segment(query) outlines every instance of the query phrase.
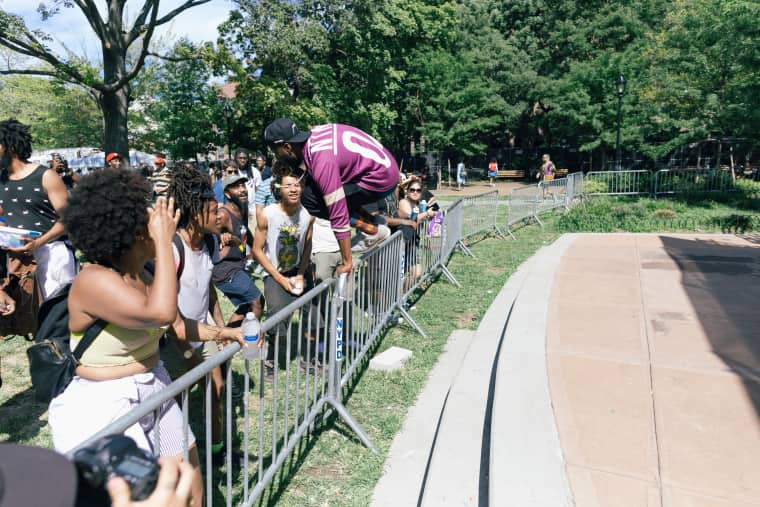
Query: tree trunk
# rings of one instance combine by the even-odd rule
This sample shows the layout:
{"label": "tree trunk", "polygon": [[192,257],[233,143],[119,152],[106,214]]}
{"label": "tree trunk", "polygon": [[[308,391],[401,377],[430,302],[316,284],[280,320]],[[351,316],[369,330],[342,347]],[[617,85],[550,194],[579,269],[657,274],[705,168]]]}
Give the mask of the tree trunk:
{"label": "tree trunk", "polygon": [[[104,150],[106,154],[113,152],[119,153],[123,157],[122,168],[129,168],[130,164],[129,153],[128,128],[129,84],[114,91],[101,92],[100,99],[104,120]],[[126,48],[122,33],[121,15],[115,2],[109,6],[117,11],[111,12],[111,19],[117,21],[109,23],[106,33],[106,38],[103,42],[103,59],[104,80],[106,84],[114,83],[127,74],[126,65]]]}
{"label": "tree trunk", "polygon": [[123,157],[122,168],[129,168],[129,150],[127,125],[128,113],[128,100],[126,88],[122,88],[114,92],[101,94],[101,103],[104,121],[104,152],[107,154],[113,152],[119,153]]}

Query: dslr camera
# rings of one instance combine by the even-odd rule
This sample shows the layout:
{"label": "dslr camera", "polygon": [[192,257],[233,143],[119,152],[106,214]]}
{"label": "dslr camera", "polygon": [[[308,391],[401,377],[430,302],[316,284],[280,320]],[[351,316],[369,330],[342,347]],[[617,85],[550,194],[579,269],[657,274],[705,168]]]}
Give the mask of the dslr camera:
{"label": "dslr camera", "polygon": [[[73,459],[79,478],[80,491],[89,491],[92,497],[99,497],[104,494],[107,500],[106,485],[109,479],[115,476],[120,477],[128,483],[133,501],[139,501],[148,498],[155,488],[160,468],[155,458],[147,452],[137,447],[136,443],[129,437],[121,435],[111,435],[103,438],[90,445],[75,452]],[[99,504],[99,502],[94,502],[90,505]],[[111,505],[109,500],[105,505]]]}

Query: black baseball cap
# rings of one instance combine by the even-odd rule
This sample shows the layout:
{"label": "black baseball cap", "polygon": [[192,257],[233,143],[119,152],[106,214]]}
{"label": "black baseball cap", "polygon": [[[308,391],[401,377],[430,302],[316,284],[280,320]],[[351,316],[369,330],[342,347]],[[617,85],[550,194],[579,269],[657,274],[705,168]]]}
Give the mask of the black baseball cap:
{"label": "black baseball cap", "polygon": [[0,507],[37,506],[62,507],[72,507],[76,504],[78,484],[75,466],[63,456],[51,450],[28,446],[0,443]]}
{"label": "black baseball cap", "polygon": [[310,136],[310,131],[300,131],[295,123],[291,119],[285,118],[280,118],[275,120],[267,126],[264,132],[264,136],[266,144],[300,143],[305,142]]}

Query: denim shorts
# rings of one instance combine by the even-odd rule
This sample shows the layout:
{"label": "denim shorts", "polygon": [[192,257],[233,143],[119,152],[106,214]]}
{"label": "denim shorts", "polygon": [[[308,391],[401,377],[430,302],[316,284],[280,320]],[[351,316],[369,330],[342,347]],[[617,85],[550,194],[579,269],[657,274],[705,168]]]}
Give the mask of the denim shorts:
{"label": "denim shorts", "polygon": [[230,300],[236,308],[242,305],[250,304],[261,296],[261,292],[255,284],[250,276],[243,269],[234,273],[229,279],[216,283],[216,285]]}

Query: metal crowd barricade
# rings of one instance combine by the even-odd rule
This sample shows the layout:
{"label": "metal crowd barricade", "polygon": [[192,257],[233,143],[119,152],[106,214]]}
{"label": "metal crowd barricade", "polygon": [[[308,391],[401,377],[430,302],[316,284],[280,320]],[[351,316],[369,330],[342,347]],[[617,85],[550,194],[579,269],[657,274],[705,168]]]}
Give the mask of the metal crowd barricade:
{"label": "metal crowd barricade", "polygon": [[471,196],[466,196],[462,198],[464,208],[463,215],[463,220],[462,239],[494,229],[499,236],[503,237],[503,234],[498,225],[498,211],[499,197],[498,190],[491,191]]}
{"label": "metal crowd barricade", "polygon": [[526,187],[514,188],[509,195],[506,230],[514,240],[514,236],[511,231],[511,227],[528,219],[534,218],[540,223],[537,212],[537,203],[540,196],[540,191],[537,185],[531,185]]}
{"label": "metal crowd barricade", "polygon": [[584,174],[581,172],[568,174],[567,179],[566,208],[571,208],[577,198],[582,198],[583,184]]}
{"label": "metal crowd barricade", "polygon": [[652,191],[652,184],[653,180],[651,172],[646,170],[624,170],[619,171],[588,172],[583,178],[583,187],[582,192],[584,196],[599,195],[649,195]]}
{"label": "metal crowd barricade", "polygon": [[443,224],[443,248],[441,258],[441,266],[446,263],[455,250],[458,246],[465,254],[475,257],[462,241],[464,213],[464,201],[461,199],[455,202],[444,211]]}
{"label": "metal crowd barricade", "polygon": [[538,215],[551,210],[559,208],[567,208],[567,178],[559,178],[546,181],[542,181],[538,183],[539,190],[538,194],[536,211]]}
{"label": "metal crowd barricade", "polygon": [[664,169],[656,172],[654,176],[653,196],[664,195],[717,192],[722,192],[734,190],[734,180],[730,172],[718,169]]}
{"label": "metal crowd barricade", "polygon": [[343,370],[340,382],[344,386],[374,344],[376,339],[391,320],[392,315],[397,308],[399,288],[403,285],[403,262],[404,242],[402,233],[397,231],[390,238],[363,255],[354,270],[347,286],[343,309],[345,334]]}
{"label": "metal crowd barricade", "polygon": [[[234,496],[240,504],[250,506],[255,502],[291,453],[300,439],[308,432],[327,404],[336,410],[366,446],[371,447],[371,441],[341,404],[339,354],[329,352],[343,350],[335,343],[342,340],[342,301],[333,290],[337,282],[333,279],[323,282],[263,322],[261,328],[261,339],[266,339],[273,352],[271,363],[274,376],[270,384],[264,378],[265,357],[246,362],[243,377],[243,420],[241,429],[233,411],[232,388],[232,358],[240,349],[240,344],[234,343],[183,375],[157,394],[142,402],[130,412],[96,434],[78,447],[84,447],[106,435],[123,433],[127,428],[144,421],[146,417],[158,420],[166,402],[180,395],[183,418],[182,442],[185,459],[189,456],[189,432],[190,424],[189,405],[190,391],[198,381],[205,381],[205,413],[203,419],[205,434],[205,460],[200,464],[205,481],[206,505],[213,505],[214,473],[211,457],[211,372],[216,366],[226,365],[226,443],[227,449],[225,503],[232,506]],[[242,491],[233,492],[233,476],[237,464],[232,461],[233,435],[242,431],[243,466],[238,475],[242,476]],[[158,449],[160,444],[157,431],[153,449]],[[251,390],[251,366],[254,371],[255,382]],[[200,446],[200,433],[196,433],[196,444]]]}

